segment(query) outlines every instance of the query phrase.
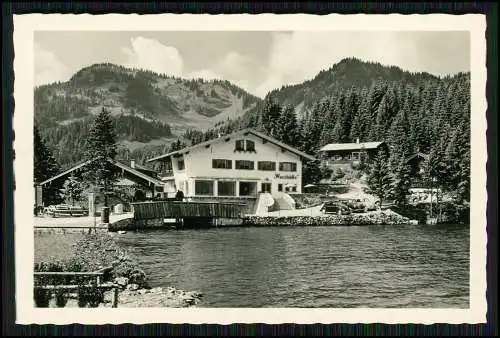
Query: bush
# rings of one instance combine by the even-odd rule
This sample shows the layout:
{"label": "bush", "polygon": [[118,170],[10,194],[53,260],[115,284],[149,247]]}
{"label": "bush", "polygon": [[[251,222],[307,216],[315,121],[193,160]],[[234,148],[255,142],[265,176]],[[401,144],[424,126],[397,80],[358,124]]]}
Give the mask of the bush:
{"label": "bush", "polygon": [[34,293],[34,298],[36,306],[39,307],[45,308],[49,307],[49,303],[52,296],[50,290],[47,290],[35,288]]}
{"label": "bush", "polygon": [[67,292],[64,290],[57,290],[55,293],[56,301],[56,305],[59,307],[65,307],[66,303],[67,305],[68,297]]}
{"label": "bush", "polygon": [[104,303],[104,292],[100,289],[96,287],[82,287],[78,289],[78,307],[98,307],[100,303]]}

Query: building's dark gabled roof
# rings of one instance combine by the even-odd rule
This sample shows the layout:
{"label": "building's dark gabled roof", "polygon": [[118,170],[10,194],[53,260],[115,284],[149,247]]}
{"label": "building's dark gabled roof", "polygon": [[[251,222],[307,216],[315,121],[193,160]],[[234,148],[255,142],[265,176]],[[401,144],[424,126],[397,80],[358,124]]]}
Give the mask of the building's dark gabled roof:
{"label": "building's dark gabled roof", "polygon": [[[155,178],[145,174],[144,173],[125,164],[115,160],[110,159],[109,161],[117,167],[145,180],[156,185],[162,186],[165,183]],[[66,170],[61,173],[38,184],[42,186],[47,184],[57,179],[68,175],[76,170],[81,168],[85,166],[95,160],[89,160],[82,162],[71,168]]]}
{"label": "building's dark gabled roof", "polygon": [[428,159],[429,155],[421,152],[418,152],[414,154],[408,157],[407,157],[405,161],[407,162],[412,160],[413,159],[417,157],[419,157],[425,160]]}
{"label": "building's dark gabled roof", "polygon": [[55,180],[61,177],[63,177],[71,173],[76,170],[81,168],[92,162],[92,160],[89,160],[82,162],[69,169],[66,170],[46,180],[39,183],[37,184],[42,186]]}
{"label": "building's dark gabled roof", "polygon": [[377,149],[378,147],[384,143],[385,142],[363,142],[359,143],[334,143],[328,144],[324,146],[319,150],[320,152],[331,151],[348,151],[352,150],[373,149]]}
{"label": "building's dark gabled roof", "polygon": [[[251,134],[265,140],[291,152],[303,158],[310,160],[314,160],[316,158],[303,152],[284,143],[279,141],[274,138],[269,136],[250,128],[246,128],[226,135],[224,135],[219,138],[230,138],[239,135]],[[147,162],[151,162],[178,154],[179,155],[184,154],[188,152],[193,149],[211,144],[220,139],[216,138],[211,140],[210,140],[188,147],[149,159]]]}

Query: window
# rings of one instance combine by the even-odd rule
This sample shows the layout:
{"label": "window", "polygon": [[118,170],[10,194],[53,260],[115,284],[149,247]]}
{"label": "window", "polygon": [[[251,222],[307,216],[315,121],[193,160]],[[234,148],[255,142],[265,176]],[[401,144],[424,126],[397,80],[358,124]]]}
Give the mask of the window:
{"label": "window", "polygon": [[250,140],[246,140],[246,151],[255,151],[255,144],[254,142]]}
{"label": "window", "polygon": [[235,150],[238,151],[242,151],[246,150],[244,148],[244,140],[237,140],[235,146]]}
{"label": "window", "polygon": [[237,140],[235,143],[235,151],[244,151],[255,152],[255,142],[250,140]]}
{"label": "window", "polygon": [[282,171],[291,172],[295,172],[297,169],[297,164],[293,162],[280,162],[279,166],[279,170]]}
{"label": "window", "polygon": [[261,192],[266,193],[270,193],[271,191],[271,183],[262,183],[261,186]]}
{"label": "window", "polygon": [[360,153],[358,152],[353,152],[351,155],[351,160],[356,161],[358,161],[360,158]]}
{"label": "window", "polygon": [[213,159],[212,162],[212,168],[217,169],[231,169],[232,167],[232,162],[231,160],[219,159]]}
{"label": "window", "polygon": [[236,194],[236,182],[232,181],[234,182],[219,181],[217,184],[218,186],[218,195],[221,196],[235,196]]}
{"label": "window", "polygon": [[257,183],[255,182],[239,182],[239,195],[242,196],[256,196],[257,194]]}
{"label": "window", "polygon": [[185,165],[184,160],[180,160],[177,162],[177,166],[178,170],[183,170],[185,169]]}
{"label": "window", "polygon": [[336,155],[335,154],[334,159],[338,161],[342,160],[343,157],[340,155]]}
{"label": "window", "polygon": [[278,191],[281,192],[283,191],[283,184],[278,184]]}
{"label": "window", "polygon": [[213,196],[213,181],[206,181],[196,180],[195,183],[195,195]]}
{"label": "window", "polygon": [[258,164],[258,168],[259,170],[268,171],[272,171],[276,170],[276,164],[275,162],[265,161],[259,161]]}
{"label": "window", "polygon": [[253,170],[254,168],[254,161],[240,160],[236,160],[235,163],[235,169],[244,170]]}

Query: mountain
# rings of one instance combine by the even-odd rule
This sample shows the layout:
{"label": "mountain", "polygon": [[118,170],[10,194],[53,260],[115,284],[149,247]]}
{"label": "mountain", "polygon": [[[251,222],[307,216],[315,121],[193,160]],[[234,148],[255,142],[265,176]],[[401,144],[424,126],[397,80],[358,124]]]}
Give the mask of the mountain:
{"label": "mountain", "polygon": [[63,168],[78,162],[88,126],[94,114],[104,108],[112,113],[120,143],[120,156],[143,162],[146,158],[170,151],[175,140],[175,147],[201,142],[242,127],[262,128],[269,100],[277,101],[280,106],[290,105],[295,110],[304,140],[298,147],[307,152],[313,152],[326,142],[338,142],[378,140],[391,137],[394,122],[401,109],[407,114],[400,119],[410,119],[414,145],[429,151],[431,129],[436,138],[443,131],[435,122],[458,116],[459,120],[468,118],[468,97],[470,89],[470,73],[441,78],[427,73],[413,73],[394,66],[386,66],[353,58],[346,58],[319,73],[313,78],[302,83],[272,90],[263,101],[227,81],[188,80],[110,64],[96,64],[82,69],[66,82],[42,86],[35,89],[35,121],[41,135]]}
{"label": "mountain", "polygon": [[104,107],[114,115],[134,115],[147,120],[156,120],[169,123],[172,127],[189,125],[204,129],[218,122],[239,117],[253,108],[261,100],[227,81],[205,81],[201,79],[189,80],[167,76],[149,71],[132,69],[107,63],[93,65],[80,70],[67,82],[42,86],[35,89],[35,117],[41,126],[52,126],[56,124],[66,124],[96,113]]}
{"label": "mountain", "polygon": [[295,85],[290,85],[281,87],[270,92],[266,97],[272,97],[276,99],[282,104],[289,104],[295,107],[298,113],[302,113],[307,110],[311,110],[312,106],[323,98],[331,95],[341,89],[346,90],[353,88],[369,88],[373,85],[378,82],[405,84],[410,84],[414,85],[426,81],[432,81],[437,82],[439,78],[428,73],[412,73],[395,66],[385,66],[379,63],[362,61],[356,58],[345,58],[328,69],[320,71],[314,78]]}
{"label": "mountain", "polygon": [[190,80],[178,78],[143,70],[127,68],[108,63],[90,65],[80,70],[66,82],[49,84],[35,88],[34,97],[35,122],[48,146],[55,150],[56,156],[64,166],[72,164],[78,159],[78,152],[83,145],[86,129],[95,114],[104,108],[110,112],[113,117],[121,145],[125,146],[131,152],[146,145],[161,148],[179,138],[189,129],[206,130],[229,120],[236,120],[255,110],[261,100],[229,82],[217,80],[207,81],[200,79]]}

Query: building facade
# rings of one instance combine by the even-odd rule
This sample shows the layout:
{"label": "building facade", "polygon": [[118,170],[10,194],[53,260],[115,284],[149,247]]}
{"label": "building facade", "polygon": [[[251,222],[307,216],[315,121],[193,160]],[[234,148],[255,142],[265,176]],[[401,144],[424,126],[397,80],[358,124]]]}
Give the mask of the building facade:
{"label": "building facade", "polygon": [[363,155],[365,160],[373,158],[379,149],[389,150],[385,142],[360,142],[358,141],[354,143],[334,143],[323,146],[319,151],[323,164],[324,164],[330,167],[337,165],[351,165],[355,166],[359,164]]}
{"label": "building facade", "polygon": [[170,198],[179,190],[187,197],[254,198],[261,192],[270,193],[273,197],[277,197],[284,193],[291,194],[299,194],[303,191],[301,186],[302,176],[302,160],[315,160],[313,157],[264,134],[251,129],[243,130],[148,160],[148,162],[160,162],[159,176],[165,183],[165,191]]}

